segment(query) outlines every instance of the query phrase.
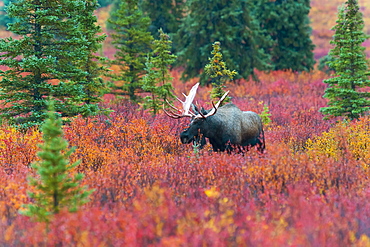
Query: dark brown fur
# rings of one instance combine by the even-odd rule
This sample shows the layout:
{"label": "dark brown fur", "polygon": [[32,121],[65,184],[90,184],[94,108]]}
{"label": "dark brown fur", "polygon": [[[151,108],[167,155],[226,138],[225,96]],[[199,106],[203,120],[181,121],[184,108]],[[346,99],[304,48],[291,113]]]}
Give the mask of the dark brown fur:
{"label": "dark brown fur", "polygon": [[[229,151],[233,150],[233,147],[246,148],[248,149],[253,146],[257,146],[258,151],[262,153],[265,148],[264,132],[261,119],[258,114],[250,111],[241,111],[238,107],[231,103],[230,103],[218,108],[216,114],[213,115],[206,118],[193,118],[188,128],[180,134],[180,136],[182,143],[189,143],[195,140],[199,140],[199,135],[208,138],[212,146],[214,151]],[[204,115],[206,111],[202,110]],[[199,110],[195,108],[195,112]],[[201,145],[204,145],[204,141]]]}

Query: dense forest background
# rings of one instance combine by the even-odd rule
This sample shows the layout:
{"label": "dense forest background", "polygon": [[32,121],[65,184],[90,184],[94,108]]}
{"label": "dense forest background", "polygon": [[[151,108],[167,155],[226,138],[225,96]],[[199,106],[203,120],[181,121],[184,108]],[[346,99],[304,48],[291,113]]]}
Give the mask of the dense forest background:
{"label": "dense forest background", "polygon": [[[311,38],[315,46],[314,53],[317,60],[324,56],[328,54],[328,52],[332,47],[329,42],[332,38],[334,32],[330,29],[335,25],[335,23],[337,16],[338,7],[345,2],[341,0],[311,0],[311,9],[309,15],[312,29],[312,33]],[[360,7],[361,5],[361,10],[365,24],[365,32],[370,34],[370,3],[365,0],[358,0]],[[106,21],[109,17],[109,12],[112,6],[110,5],[97,10],[97,15],[99,18],[100,24],[106,31]],[[110,39],[108,38],[105,42],[104,51],[106,56],[111,57],[114,53],[113,49],[110,45]],[[370,40],[367,40],[364,44],[368,55],[370,56]]]}
{"label": "dense forest background", "polygon": [[[332,38],[334,32],[330,29],[335,25],[335,23],[337,16],[338,7],[345,2],[341,0],[310,0],[311,9],[309,15],[311,23],[312,31],[311,39],[315,45],[314,53],[315,55],[315,59],[319,59],[327,54],[332,47],[329,42]],[[370,34],[370,3],[365,0],[358,0],[360,7],[361,5],[361,10],[365,24],[365,32]],[[103,28],[106,28],[106,21],[109,17],[109,12],[112,6],[110,5],[97,10],[97,15],[99,18],[100,24]],[[114,52],[110,46],[110,41],[108,38],[105,42],[105,56],[111,57]],[[365,47],[367,47],[367,52],[370,57],[370,42],[368,39],[364,44]]]}
{"label": "dense forest background", "polygon": [[[311,38],[315,46],[314,52],[315,56],[315,59],[319,59],[327,54],[330,48],[333,47],[328,43],[332,38],[334,32],[330,30],[336,23],[338,7],[345,2],[341,0],[310,0],[311,9],[309,14],[312,30]],[[109,33],[109,29],[107,29],[107,21],[110,12],[114,6],[112,4],[113,0],[108,1],[99,1],[101,7],[95,12],[99,20],[99,24],[102,28],[104,33]],[[370,32],[370,3],[365,0],[359,0],[358,2],[361,7],[361,10],[365,24],[365,32],[369,34]],[[115,51],[111,43],[111,39],[108,37],[104,42],[104,55],[110,58],[112,58]],[[6,37],[12,34],[6,31],[5,30],[4,21],[2,20],[2,25],[0,29],[0,37]],[[368,54],[370,53],[370,42],[368,39],[364,44],[364,45]],[[0,6],[3,6],[4,1],[0,1]]]}

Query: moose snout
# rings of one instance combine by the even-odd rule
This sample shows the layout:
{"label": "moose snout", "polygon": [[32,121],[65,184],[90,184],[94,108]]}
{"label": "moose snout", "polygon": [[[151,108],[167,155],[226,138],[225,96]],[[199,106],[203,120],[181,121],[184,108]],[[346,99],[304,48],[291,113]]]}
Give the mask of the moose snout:
{"label": "moose snout", "polygon": [[193,139],[193,137],[190,137],[186,132],[185,134],[184,132],[180,134],[180,139],[182,143],[182,144],[186,144],[190,143]]}

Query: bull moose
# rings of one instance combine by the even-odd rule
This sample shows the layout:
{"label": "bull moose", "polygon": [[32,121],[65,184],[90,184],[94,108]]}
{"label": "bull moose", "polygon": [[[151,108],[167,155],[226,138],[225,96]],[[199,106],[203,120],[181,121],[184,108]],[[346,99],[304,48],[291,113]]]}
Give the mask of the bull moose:
{"label": "bull moose", "polygon": [[180,134],[181,143],[186,144],[193,142],[199,142],[201,147],[206,143],[205,138],[208,138],[211,145],[214,151],[226,151],[231,152],[235,146],[241,150],[245,149],[249,150],[250,147],[256,146],[259,152],[264,153],[265,145],[264,133],[261,118],[257,113],[250,111],[242,111],[232,102],[220,107],[221,102],[225,99],[229,92],[226,92],[215,105],[212,101],[213,108],[209,110],[200,109],[192,103],[194,99],[199,83],[197,83],[190,91],[188,96],[184,94],[185,101],[178,99],[182,104],[183,109],[181,110],[167,102],[172,109],[168,111],[164,110],[169,117],[177,119],[185,117],[190,117],[191,121],[187,129]]}

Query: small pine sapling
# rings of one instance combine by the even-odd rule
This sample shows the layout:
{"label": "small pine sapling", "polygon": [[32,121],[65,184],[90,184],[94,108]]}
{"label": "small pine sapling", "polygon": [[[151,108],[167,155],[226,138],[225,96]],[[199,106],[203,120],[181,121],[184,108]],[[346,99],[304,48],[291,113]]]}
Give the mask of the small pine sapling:
{"label": "small pine sapling", "polygon": [[71,164],[69,160],[70,155],[74,152],[74,148],[68,149],[68,143],[63,137],[62,123],[61,119],[57,117],[53,109],[53,104],[49,108],[48,117],[42,126],[43,138],[44,143],[40,145],[41,150],[38,154],[40,161],[31,165],[36,172],[38,176],[29,178],[29,184],[34,188],[34,192],[30,192],[29,196],[34,202],[23,206],[26,209],[19,211],[23,214],[32,217],[41,222],[49,222],[52,215],[56,214],[63,209],[67,209],[71,212],[77,211],[78,207],[86,203],[89,196],[93,191],[81,186],[80,183],[83,178],[83,174],[78,173],[72,176],[72,171],[79,163],[79,161]]}
{"label": "small pine sapling", "polygon": [[[226,64],[223,60],[220,45],[221,45],[219,41],[217,41],[212,44],[213,49],[211,53],[213,56],[209,58],[209,63],[205,67],[204,71],[211,79],[212,84],[213,88],[211,92],[211,99],[219,99],[225,94],[224,87],[225,89],[225,84],[228,80],[232,80],[238,73],[234,70],[232,71],[227,68]],[[231,98],[227,97],[223,102],[229,102]]]}
{"label": "small pine sapling", "polygon": [[[263,109],[263,110],[260,115],[262,122],[265,126],[269,125],[272,121],[270,117],[273,115],[269,112],[269,108],[267,104],[264,104]],[[261,104],[264,102],[260,102]]]}

